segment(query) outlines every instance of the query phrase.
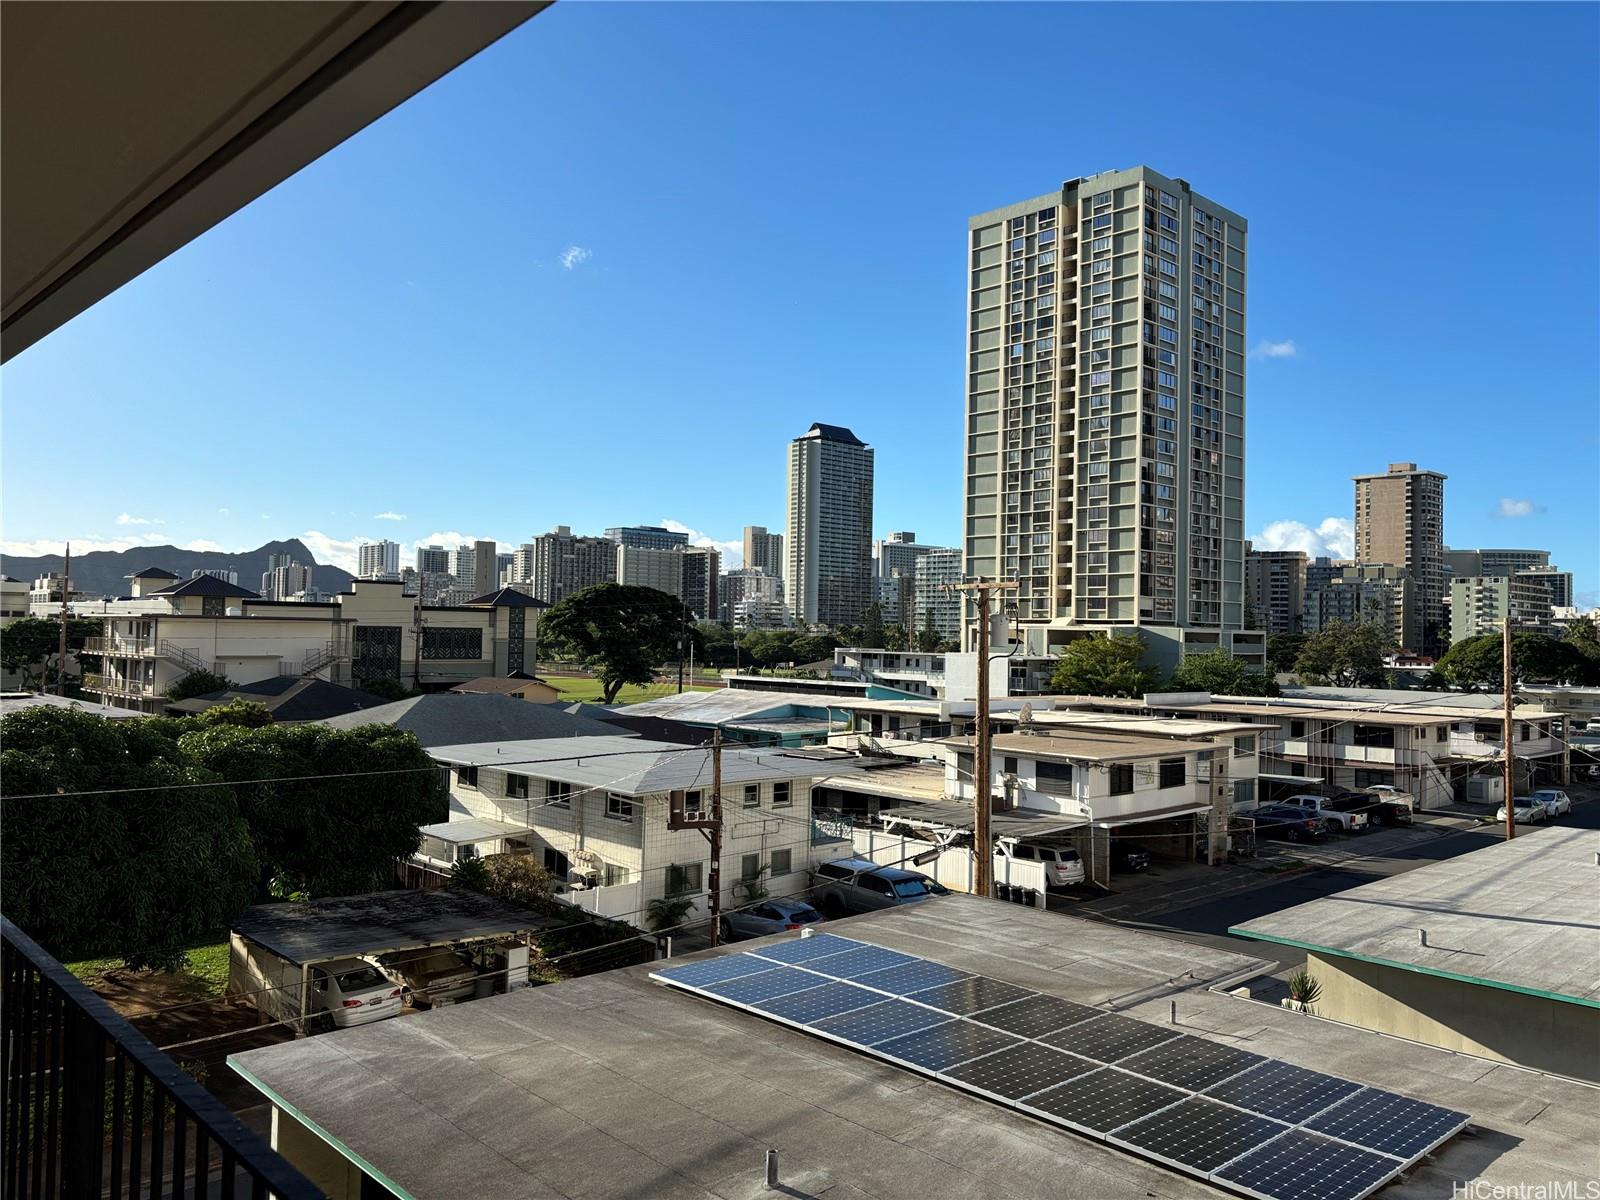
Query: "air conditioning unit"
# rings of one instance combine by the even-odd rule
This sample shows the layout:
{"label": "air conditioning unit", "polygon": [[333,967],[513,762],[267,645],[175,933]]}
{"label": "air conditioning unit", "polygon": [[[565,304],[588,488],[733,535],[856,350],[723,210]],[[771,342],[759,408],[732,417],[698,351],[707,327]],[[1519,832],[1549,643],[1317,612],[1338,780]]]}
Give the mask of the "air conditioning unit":
{"label": "air conditioning unit", "polygon": [[582,890],[598,886],[599,880],[599,871],[591,869],[579,869],[575,868],[569,871],[567,881],[572,890]]}

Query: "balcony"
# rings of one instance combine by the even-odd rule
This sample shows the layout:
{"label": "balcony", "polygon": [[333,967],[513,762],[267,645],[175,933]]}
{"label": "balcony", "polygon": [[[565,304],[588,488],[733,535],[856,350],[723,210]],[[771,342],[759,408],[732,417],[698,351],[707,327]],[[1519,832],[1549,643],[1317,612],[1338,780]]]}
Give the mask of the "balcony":
{"label": "balcony", "polygon": [[7,1196],[129,1197],[175,1195],[326,1200],[322,1193],[146,1038],[9,921],[0,916],[0,1049],[3,1053],[3,1098],[0,1102],[0,1192]]}
{"label": "balcony", "polygon": [[82,676],[81,686],[85,691],[106,695],[141,698],[149,698],[155,695],[154,685],[108,675],[88,673]]}
{"label": "balcony", "polygon": [[152,639],[92,637],[85,639],[84,652],[90,654],[107,655],[119,657],[156,657],[159,652],[156,642]]}

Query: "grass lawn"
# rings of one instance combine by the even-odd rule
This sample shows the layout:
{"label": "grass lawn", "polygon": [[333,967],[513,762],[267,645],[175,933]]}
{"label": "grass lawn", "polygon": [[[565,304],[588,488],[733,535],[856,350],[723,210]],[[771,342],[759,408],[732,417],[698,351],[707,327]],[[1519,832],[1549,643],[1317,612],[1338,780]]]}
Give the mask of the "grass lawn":
{"label": "grass lawn", "polygon": [[[599,680],[587,678],[565,677],[550,677],[549,682],[558,689],[563,699],[576,702],[602,703],[602,689]],[[624,685],[613,703],[628,704],[653,699],[677,692],[676,683],[670,684],[655,684],[642,687],[634,685]],[[710,687],[700,686],[692,687],[686,683],[686,690],[716,690]]]}
{"label": "grass lawn", "polygon": [[[168,977],[173,984],[198,998],[222,997],[228,980],[229,966],[229,944],[224,940],[195,945],[187,949],[184,968]],[[69,972],[94,989],[109,972],[123,971],[119,957],[85,960],[64,964]]]}

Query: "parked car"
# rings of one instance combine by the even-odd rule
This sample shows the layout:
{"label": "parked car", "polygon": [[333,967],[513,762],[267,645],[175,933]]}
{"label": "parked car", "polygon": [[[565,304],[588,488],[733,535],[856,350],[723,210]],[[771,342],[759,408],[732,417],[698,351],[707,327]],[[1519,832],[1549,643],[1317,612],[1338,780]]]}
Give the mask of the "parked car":
{"label": "parked car", "polygon": [[1014,842],[1005,839],[997,844],[996,861],[997,879],[1001,868],[1001,862],[1006,856],[1018,861],[1039,861],[1043,863],[1046,885],[1056,887],[1082,883],[1087,878],[1084,865],[1077,850],[1067,846],[1042,843]]}
{"label": "parked car", "polygon": [[1327,826],[1322,817],[1308,814],[1300,808],[1278,805],[1262,805],[1245,815],[1254,820],[1257,834],[1264,837],[1280,838],[1292,842],[1324,840],[1327,834]]}
{"label": "parked car", "polygon": [[931,878],[920,873],[892,866],[882,866],[866,859],[841,859],[819,865],[812,874],[813,894],[818,908],[828,916],[868,912],[918,902],[934,896],[948,895],[948,890]]}
{"label": "parked car", "polygon": [[724,941],[744,940],[798,929],[822,921],[822,915],[809,903],[785,899],[769,899],[749,907],[730,912],[720,918],[721,936]]}
{"label": "parked car", "polygon": [[1415,798],[1410,794],[1391,785],[1380,784],[1367,787],[1364,791],[1382,800],[1403,805],[1409,809],[1415,809]]}
{"label": "parked car", "polygon": [[1569,814],[1572,807],[1572,802],[1568,794],[1564,790],[1549,788],[1536,790],[1532,793],[1532,797],[1544,804],[1548,815],[1552,817]]}
{"label": "parked car", "polygon": [[357,958],[347,958],[311,966],[308,1009],[323,1023],[340,1029],[399,1015],[403,1007],[402,984],[371,963]]}
{"label": "parked car", "polygon": [[1399,826],[1413,824],[1412,808],[1406,803],[1380,799],[1374,793],[1363,791],[1347,791],[1336,794],[1329,802],[1329,807],[1336,811],[1356,811],[1364,813],[1372,825]]}
{"label": "parked car", "polygon": [[[1531,796],[1520,796],[1513,799],[1514,814],[1513,821],[1518,824],[1544,822],[1549,818],[1549,812],[1543,802]],[[1495,820],[1502,823],[1506,818],[1506,807],[1503,803],[1496,811]]]}
{"label": "parked car", "polygon": [[1150,866],[1151,858],[1149,852],[1113,838],[1110,847],[1109,855],[1112,868],[1117,871],[1128,872],[1136,872],[1145,870]]}
{"label": "parked car", "polygon": [[453,1003],[472,998],[478,971],[458,953],[446,947],[435,947],[380,956],[379,963],[387,972],[401,981],[410,992],[413,1004],[428,1007]]}
{"label": "parked car", "polygon": [[1313,794],[1298,794],[1277,802],[1277,806],[1299,810],[1307,816],[1321,816],[1328,828],[1347,834],[1363,832],[1369,827],[1369,817],[1365,811],[1334,807],[1332,800]]}

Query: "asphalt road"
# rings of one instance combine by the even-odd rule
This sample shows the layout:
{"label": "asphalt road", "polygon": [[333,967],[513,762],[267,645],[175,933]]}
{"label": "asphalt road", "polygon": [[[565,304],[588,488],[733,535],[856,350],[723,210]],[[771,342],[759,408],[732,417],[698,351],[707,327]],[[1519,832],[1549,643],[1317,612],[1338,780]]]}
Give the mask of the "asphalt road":
{"label": "asphalt road", "polygon": [[[1280,881],[1135,920],[1117,921],[1127,926],[1175,935],[1200,944],[1247,954],[1277,962],[1282,970],[1304,965],[1305,953],[1292,947],[1230,936],[1228,927],[1276,911],[1483,848],[1504,839],[1501,830],[1487,827],[1443,835],[1413,844],[1384,856],[1364,857],[1286,878]],[[1600,800],[1576,804],[1572,812],[1552,823],[1563,827],[1600,828]],[[1518,826],[1518,836],[1538,836],[1546,825]]]}

